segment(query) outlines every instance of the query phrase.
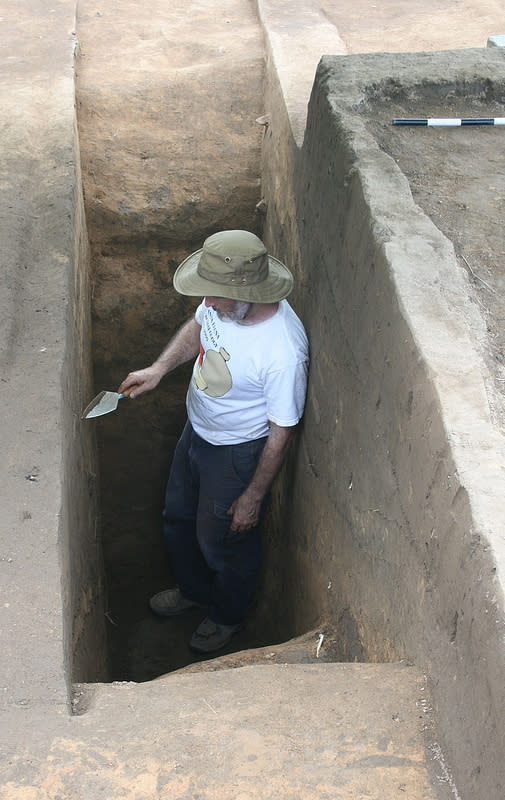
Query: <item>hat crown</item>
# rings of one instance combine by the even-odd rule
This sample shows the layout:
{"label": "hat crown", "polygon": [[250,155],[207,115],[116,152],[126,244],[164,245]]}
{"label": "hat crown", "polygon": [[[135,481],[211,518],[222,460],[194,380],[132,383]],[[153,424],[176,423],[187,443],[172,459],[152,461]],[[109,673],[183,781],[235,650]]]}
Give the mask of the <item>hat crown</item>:
{"label": "hat crown", "polygon": [[244,285],[254,285],[267,279],[269,266],[267,251],[263,243],[256,235],[246,231],[237,230],[219,232],[210,236],[205,240],[197,269],[198,275],[202,278],[223,286]]}
{"label": "hat crown", "polygon": [[268,254],[264,244],[254,233],[241,230],[229,230],[216,233],[206,239],[202,248],[188,256],[178,267],[173,278],[174,287],[179,293],[191,296],[217,296],[254,303],[271,303],[280,301],[289,295],[293,286],[293,275],[283,262]]}

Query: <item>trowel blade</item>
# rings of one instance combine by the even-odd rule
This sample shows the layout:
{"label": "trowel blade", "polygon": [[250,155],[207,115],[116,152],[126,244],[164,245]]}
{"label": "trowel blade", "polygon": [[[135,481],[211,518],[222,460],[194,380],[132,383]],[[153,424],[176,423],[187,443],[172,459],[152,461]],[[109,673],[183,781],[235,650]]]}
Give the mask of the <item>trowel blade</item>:
{"label": "trowel blade", "polygon": [[82,419],[88,419],[100,416],[116,410],[119,400],[124,397],[124,395],[116,392],[108,391],[101,391],[88,405],[82,415]]}

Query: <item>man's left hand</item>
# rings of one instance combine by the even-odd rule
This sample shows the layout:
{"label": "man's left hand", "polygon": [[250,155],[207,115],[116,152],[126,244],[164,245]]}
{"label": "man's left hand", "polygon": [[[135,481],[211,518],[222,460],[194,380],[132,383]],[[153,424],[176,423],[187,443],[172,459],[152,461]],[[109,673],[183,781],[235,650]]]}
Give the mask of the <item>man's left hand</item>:
{"label": "man's left hand", "polygon": [[259,524],[262,502],[281,466],[293,435],[296,426],[283,427],[271,422],[269,436],[261,455],[253,478],[243,493],[232,504],[228,512],[233,518],[230,526],[232,531],[236,532],[249,530]]}
{"label": "man's left hand", "polygon": [[233,517],[230,528],[235,532],[245,531],[253,528],[259,524],[261,505],[261,499],[252,495],[246,491],[235,500],[228,511],[228,514]]}

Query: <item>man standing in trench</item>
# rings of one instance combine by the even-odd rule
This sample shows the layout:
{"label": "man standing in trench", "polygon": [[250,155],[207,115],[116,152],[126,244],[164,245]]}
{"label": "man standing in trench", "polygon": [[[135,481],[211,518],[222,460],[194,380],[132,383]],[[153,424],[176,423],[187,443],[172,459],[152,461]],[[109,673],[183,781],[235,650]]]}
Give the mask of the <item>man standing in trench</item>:
{"label": "man standing in trench", "polygon": [[222,231],[207,238],[202,249],[187,257],[176,270],[173,283],[179,294],[204,297],[194,316],[183,324],[151,367],[130,373],[118,389],[122,392],[134,386],[129,398],[134,398],[156,387],[164,375],[197,356],[186,399],[188,421],[176,448],[167,488],[163,517],[165,537],[178,588],[161,591],[149,600],[152,611],[161,616],[177,615],[194,606],[208,606],[208,615],[194,632],[189,645],[197,652],[209,653],[224,647],[241,626],[253,597],[259,572],[261,553],[260,526],[271,486],[281,466],[305,404],[309,344],[302,324],[286,300],[293,286],[293,278],[287,267],[269,254],[259,238],[243,230]]}

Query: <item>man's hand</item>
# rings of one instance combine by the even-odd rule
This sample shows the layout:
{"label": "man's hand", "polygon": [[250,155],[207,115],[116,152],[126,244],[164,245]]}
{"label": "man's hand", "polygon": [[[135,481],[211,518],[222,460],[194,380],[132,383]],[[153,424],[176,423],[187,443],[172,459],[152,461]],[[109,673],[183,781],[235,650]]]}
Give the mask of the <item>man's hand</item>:
{"label": "man's hand", "polygon": [[135,387],[128,396],[133,399],[155,388],[161,380],[163,373],[157,366],[151,365],[150,367],[129,373],[125,380],[120,384],[118,391],[123,392],[131,387]]}
{"label": "man's hand", "polygon": [[259,460],[254,476],[244,492],[231,505],[228,514],[233,517],[230,528],[235,532],[248,530],[259,524],[262,502],[273,482],[283,462],[293,436],[295,427],[281,427],[271,422],[269,436]]}
{"label": "man's hand", "polygon": [[199,352],[201,328],[193,316],[182,325],[155,362],[151,366],[141,370],[131,372],[121,384],[118,391],[123,392],[131,387],[135,387],[129,396],[133,399],[155,388],[167,373],[195,357]]}
{"label": "man's hand", "polygon": [[227,513],[233,517],[230,527],[232,531],[237,532],[249,530],[258,525],[259,522],[262,498],[254,495],[248,490],[247,490],[234,501]]}

